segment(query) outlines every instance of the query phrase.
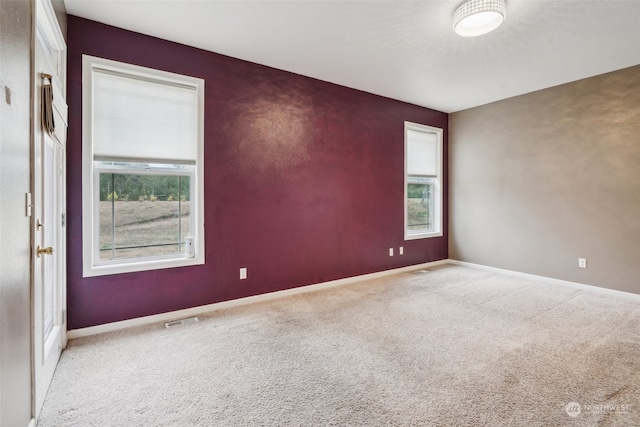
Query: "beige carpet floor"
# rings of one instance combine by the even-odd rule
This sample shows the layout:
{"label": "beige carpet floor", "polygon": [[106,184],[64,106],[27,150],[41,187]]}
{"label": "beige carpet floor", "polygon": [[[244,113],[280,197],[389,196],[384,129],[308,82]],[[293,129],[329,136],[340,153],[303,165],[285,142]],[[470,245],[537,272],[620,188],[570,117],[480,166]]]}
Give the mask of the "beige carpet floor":
{"label": "beige carpet floor", "polygon": [[38,426],[504,426],[640,426],[640,297],[568,287],[449,265],[425,271],[410,272],[203,315],[198,323],[166,329],[162,323],[73,340],[61,358],[42,411]]}

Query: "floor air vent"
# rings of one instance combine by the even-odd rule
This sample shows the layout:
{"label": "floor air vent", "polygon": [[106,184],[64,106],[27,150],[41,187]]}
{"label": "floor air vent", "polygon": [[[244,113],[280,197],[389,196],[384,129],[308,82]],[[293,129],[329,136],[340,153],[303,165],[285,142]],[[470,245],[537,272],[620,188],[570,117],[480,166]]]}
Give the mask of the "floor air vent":
{"label": "floor air vent", "polygon": [[165,323],[165,328],[170,328],[178,326],[192,324],[199,321],[200,320],[196,317],[192,317],[190,318],[182,319],[169,322]]}

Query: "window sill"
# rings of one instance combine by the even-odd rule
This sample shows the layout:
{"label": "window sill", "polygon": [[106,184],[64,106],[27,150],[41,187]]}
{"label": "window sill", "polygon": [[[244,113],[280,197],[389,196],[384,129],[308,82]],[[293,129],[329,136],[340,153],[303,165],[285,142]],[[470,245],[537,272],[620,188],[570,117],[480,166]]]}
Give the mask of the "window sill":
{"label": "window sill", "polygon": [[444,233],[440,232],[430,232],[428,233],[405,234],[404,240],[412,240],[437,237],[442,237]]}
{"label": "window sill", "polygon": [[116,264],[107,264],[94,266],[88,265],[84,266],[83,273],[83,277],[94,277],[145,271],[151,271],[164,269],[200,265],[204,265],[204,256],[190,257],[185,257],[175,258],[124,262]]}

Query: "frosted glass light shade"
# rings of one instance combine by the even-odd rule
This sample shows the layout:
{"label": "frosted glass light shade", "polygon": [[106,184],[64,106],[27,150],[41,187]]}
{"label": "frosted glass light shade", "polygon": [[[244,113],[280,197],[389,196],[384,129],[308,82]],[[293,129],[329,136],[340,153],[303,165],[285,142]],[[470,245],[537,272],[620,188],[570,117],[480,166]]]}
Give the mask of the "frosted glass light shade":
{"label": "frosted glass light shade", "polygon": [[454,14],[453,29],[459,35],[465,37],[470,37],[482,35],[492,31],[501,25],[505,18],[506,14],[506,5],[504,0],[468,0],[457,8]]}

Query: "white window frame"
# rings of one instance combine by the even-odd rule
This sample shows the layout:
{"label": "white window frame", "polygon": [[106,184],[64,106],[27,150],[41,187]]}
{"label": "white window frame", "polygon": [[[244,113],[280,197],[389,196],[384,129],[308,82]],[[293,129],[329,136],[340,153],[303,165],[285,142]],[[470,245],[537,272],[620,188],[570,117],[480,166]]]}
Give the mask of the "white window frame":
{"label": "white window frame", "polygon": [[[204,80],[200,79],[100,58],[83,55],[83,130],[82,134],[83,144],[83,173],[82,178],[83,202],[83,277],[89,277],[205,264],[204,199]],[[198,113],[197,155],[194,173],[170,172],[166,169],[151,170],[145,173],[192,176],[190,184],[191,198],[191,206],[190,233],[193,240],[194,256],[179,254],[144,258],[118,259],[107,262],[99,259],[99,225],[98,221],[99,173],[109,168],[94,167],[93,130],[93,70],[106,70],[145,80],[191,86],[197,91]],[[128,168],[117,171],[124,173],[142,174],[140,170]],[[149,163],[159,163],[153,159],[150,152]],[[166,165],[172,161],[164,161]]]}
{"label": "white window frame", "polygon": [[[404,126],[404,197],[403,201],[404,205],[404,240],[408,240],[437,237],[443,236],[443,184],[442,180],[443,162],[443,129],[411,122],[405,121]],[[434,207],[433,218],[433,230],[424,232],[410,232],[408,228],[408,192],[407,190],[409,181],[408,166],[408,130],[434,134],[437,136],[437,144],[436,175],[431,177],[433,184],[433,203]]]}

